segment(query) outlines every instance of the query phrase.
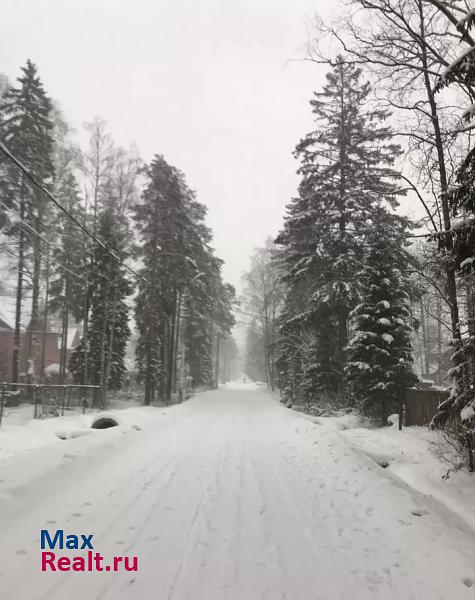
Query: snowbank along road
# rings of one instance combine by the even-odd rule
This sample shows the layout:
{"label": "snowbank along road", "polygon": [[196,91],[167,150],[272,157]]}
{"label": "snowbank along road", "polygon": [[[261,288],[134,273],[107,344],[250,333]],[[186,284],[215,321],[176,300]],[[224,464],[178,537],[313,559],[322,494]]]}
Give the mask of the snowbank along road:
{"label": "snowbank along road", "polygon": [[[250,385],[245,389],[226,389],[202,394],[183,404],[169,409],[150,409],[151,418],[141,428],[123,427],[49,445],[3,461],[0,467],[0,598],[20,600],[150,599],[157,600],[359,600],[378,599],[453,600],[475,598],[475,534],[452,513],[431,498],[418,493],[351,446],[340,433],[283,407],[264,391]],[[41,573],[40,529],[94,535],[94,548],[107,558],[118,555],[138,556],[139,572],[93,573]],[[78,555],[69,549],[62,555]]]}

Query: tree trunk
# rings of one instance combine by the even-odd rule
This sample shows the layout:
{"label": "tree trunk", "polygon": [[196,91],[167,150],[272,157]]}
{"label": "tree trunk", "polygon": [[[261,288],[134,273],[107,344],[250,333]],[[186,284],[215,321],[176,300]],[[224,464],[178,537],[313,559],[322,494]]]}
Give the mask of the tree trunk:
{"label": "tree trunk", "polygon": [[[67,366],[67,347],[68,339],[69,317],[69,311],[66,300],[63,305],[62,316],[61,354],[60,357],[60,383],[64,383],[65,381]],[[65,290],[69,289],[67,280],[65,283]]]}
{"label": "tree trunk", "polygon": [[422,366],[422,373],[423,377],[429,375],[430,371],[430,365],[429,344],[427,328],[426,312],[425,311],[423,301],[421,298],[420,304],[421,322],[422,344],[421,353],[423,358],[421,362]]}
{"label": "tree trunk", "polygon": [[49,271],[50,267],[49,256],[49,252],[47,249],[46,262],[46,270],[45,293],[45,301],[43,319],[42,346],[41,352],[40,373],[41,380],[43,383],[45,374],[45,368],[47,339],[48,333],[47,334],[48,316],[49,290]]}
{"label": "tree trunk", "polygon": [[110,326],[110,322],[109,313],[110,309],[111,281],[112,274],[109,271],[109,275],[107,279],[105,296],[102,300],[103,310],[103,320],[101,332],[100,347],[100,365],[97,380],[96,378],[97,384],[101,386],[101,394],[102,408],[106,408],[107,384],[106,376],[107,370],[107,331]]}
{"label": "tree trunk", "polygon": [[177,296],[176,306],[175,329],[175,333],[173,345],[172,379],[172,389],[173,393],[177,393],[178,389],[177,365],[178,361],[178,356],[180,349],[179,347],[181,319],[182,294],[180,291]]}
{"label": "tree trunk", "polygon": [[[31,307],[30,334],[28,338],[28,347],[27,352],[28,358],[34,360],[36,355],[37,337],[40,329],[39,310],[40,283],[41,273],[42,244],[40,239],[35,235],[33,247],[34,252],[33,263],[33,274],[32,297]],[[42,220],[39,215],[35,220],[35,229],[39,232],[42,226]]]}
{"label": "tree trunk", "polygon": [[105,395],[106,407],[107,405],[107,390],[109,386],[110,373],[111,369],[111,365],[113,358],[113,349],[115,338],[115,323],[117,303],[116,298],[116,291],[114,288],[113,292],[112,305],[112,315],[109,321],[109,330],[108,349],[107,353],[105,369],[104,378],[104,388],[106,391]]}
{"label": "tree trunk", "polygon": [[440,386],[442,383],[442,334],[441,317],[442,319],[441,310],[441,300],[439,295],[437,295],[436,305],[437,325],[437,362],[438,364],[437,375],[435,383]]}
{"label": "tree trunk", "polygon": [[171,323],[169,321],[169,331],[167,364],[166,396],[166,400],[167,404],[170,404],[172,399],[173,384],[174,378],[175,346],[176,324],[176,302],[175,305],[175,310],[172,316]]}
{"label": "tree trunk", "polygon": [[[25,257],[25,237],[23,223],[20,227],[19,236],[18,256],[17,279],[16,305],[15,316],[15,322],[12,365],[12,382],[17,383],[19,379],[20,346],[21,344],[21,319],[23,295],[23,276]],[[24,176],[22,175],[21,183],[20,202],[20,218],[22,222],[25,217],[24,182]]]}
{"label": "tree trunk", "polygon": [[152,361],[152,348],[151,343],[152,333],[152,329],[151,324],[148,329],[147,335],[146,346],[146,362],[145,385],[145,390],[144,405],[149,406],[153,399],[153,381],[152,368],[153,370]]}
{"label": "tree trunk", "polygon": [[[436,147],[439,170],[439,180],[441,192],[441,203],[444,231],[449,232],[451,228],[450,209],[446,192],[447,192],[448,182],[443,141],[433,87],[430,80],[427,52],[425,44],[425,29],[424,14],[422,0],[418,0],[418,4],[420,20],[420,33],[422,41],[421,48],[421,56],[424,73],[424,83],[430,108],[431,120],[434,132],[434,142]],[[445,271],[446,275],[447,292],[450,310],[452,335],[455,342],[460,342],[461,336],[460,332],[459,315],[455,269],[451,261],[446,261]],[[453,248],[453,242],[451,234],[447,233],[444,237],[441,245],[449,254]]]}

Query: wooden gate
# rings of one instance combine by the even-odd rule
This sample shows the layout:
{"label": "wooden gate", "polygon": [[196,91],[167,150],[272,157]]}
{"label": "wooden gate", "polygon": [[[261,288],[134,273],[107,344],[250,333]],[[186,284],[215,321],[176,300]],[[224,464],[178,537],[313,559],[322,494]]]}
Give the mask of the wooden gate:
{"label": "wooden gate", "polygon": [[428,426],[435,415],[441,402],[447,399],[449,395],[448,390],[430,388],[424,389],[412,388],[406,391],[404,406],[405,404],[405,416],[404,421],[406,426]]}

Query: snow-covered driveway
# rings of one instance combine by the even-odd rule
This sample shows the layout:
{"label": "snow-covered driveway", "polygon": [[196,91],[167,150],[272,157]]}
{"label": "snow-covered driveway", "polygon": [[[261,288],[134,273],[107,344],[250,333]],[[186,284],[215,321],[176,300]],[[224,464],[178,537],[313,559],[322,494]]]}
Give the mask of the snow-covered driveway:
{"label": "snow-covered driveway", "polygon": [[[47,446],[4,461],[0,466],[0,598],[11,600],[84,600],[117,598],[163,600],[318,600],[418,599],[437,600],[475,598],[475,533],[467,533],[467,526],[436,501],[415,492],[363,454],[353,449],[340,433],[284,408],[265,392],[251,388],[247,390],[221,390],[204,394],[163,412],[141,429],[119,428]],[[65,533],[94,534],[94,548],[107,558],[116,555],[139,556],[138,573],[41,573],[39,530],[65,529]],[[63,555],[82,554],[68,549]]]}

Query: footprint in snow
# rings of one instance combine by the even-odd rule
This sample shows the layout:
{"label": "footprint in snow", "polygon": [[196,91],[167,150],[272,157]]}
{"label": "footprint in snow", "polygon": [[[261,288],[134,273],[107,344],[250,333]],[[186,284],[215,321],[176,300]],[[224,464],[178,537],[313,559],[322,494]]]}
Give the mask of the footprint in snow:
{"label": "footprint in snow", "polygon": [[462,579],[462,583],[467,587],[471,587],[473,586],[475,582],[472,578],[467,577]]}
{"label": "footprint in snow", "polygon": [[72,516],[75,517],[81,517],[82,515],[82,513],[76,512],[77,513],[73,513]]}
{"label": "footprint in snow", "polygon": [[419,508],[411,510],[411,514],[419,517],[429,514],[429,511],[423,508]]}
{"label": "footprint in snow", "polygon": [[23,549],[16,551],[17,556],[18,555],[23,555],[27,554],[27,551]]}

